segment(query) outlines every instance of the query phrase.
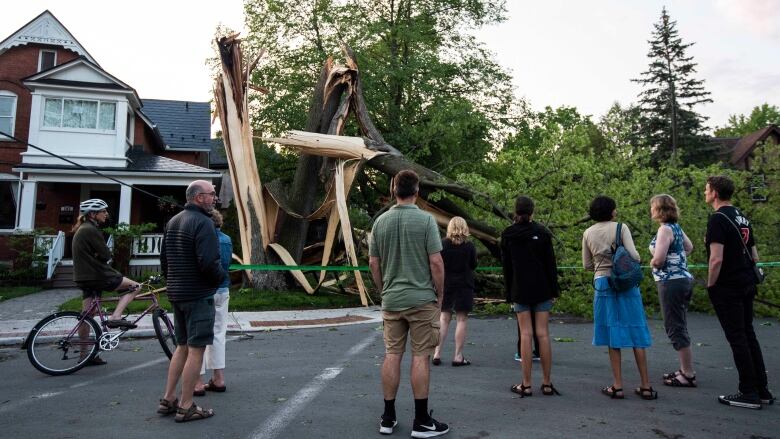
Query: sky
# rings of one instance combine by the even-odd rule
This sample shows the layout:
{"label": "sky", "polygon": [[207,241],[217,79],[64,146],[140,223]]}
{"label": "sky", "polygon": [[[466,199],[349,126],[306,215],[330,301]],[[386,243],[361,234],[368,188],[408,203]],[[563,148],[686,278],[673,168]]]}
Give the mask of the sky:
{"label": "sky", "polygon": [[[494,54],[495,59],[512,73],[517,95],[526,99],[534,109],[567,105],[598,118],[616,101],[624,105],[635,101],[641,86],[630,81],[647,68],[648,39],[665,5],[684,42],[696,42],[688,51],[698,64],[697,78],[704,79],[714,103],[697,107],[699,112],[709,117],[708,127],[723,126],[730,114],[746,114],[755,106],[765,103],[780,104],[780,0],[508,0],[508,21],[478,30],[476,34]],[[211,42],[219,24],[238,30],[243,28],[243,0],[196,1],[168,0],[138,0],[131,2],[80,0],[59,1],[26,0],[4,10],[0,24],[0,38],[5,38],[43,11],[49,9],[108,72],[135,88],[142,98],[206,101],[211,99],[211,80],[204,60],[212,55]]]}

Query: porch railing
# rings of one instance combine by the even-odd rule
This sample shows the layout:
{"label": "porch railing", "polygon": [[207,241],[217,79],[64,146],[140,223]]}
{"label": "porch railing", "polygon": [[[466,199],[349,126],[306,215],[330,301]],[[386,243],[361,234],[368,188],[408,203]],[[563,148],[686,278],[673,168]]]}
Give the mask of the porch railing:
{"label": "porch railing", "polygon": [[160,256],[163,234],[145,234],[138,238],[134,238],[132,249],[132,257],[149,257]]}
{"label": "porch railing", "polygon": [[48,253],[47,274],[46,278],[47,280],[51,279],[57,266],[63,257],[65,248],[65,232],[59,231],[57,235],[50,241],[50,245]]}

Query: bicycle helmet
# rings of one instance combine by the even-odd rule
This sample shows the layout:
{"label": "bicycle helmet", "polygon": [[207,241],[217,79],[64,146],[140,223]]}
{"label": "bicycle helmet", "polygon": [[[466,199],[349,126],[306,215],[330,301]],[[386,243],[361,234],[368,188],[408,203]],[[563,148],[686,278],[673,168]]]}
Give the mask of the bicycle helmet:
{"label": "bicycle helmet", "polygon": [[97,212],[108,208],[108,206],[106,202],[100,199],[90,199],[80,203],[80,213]]}

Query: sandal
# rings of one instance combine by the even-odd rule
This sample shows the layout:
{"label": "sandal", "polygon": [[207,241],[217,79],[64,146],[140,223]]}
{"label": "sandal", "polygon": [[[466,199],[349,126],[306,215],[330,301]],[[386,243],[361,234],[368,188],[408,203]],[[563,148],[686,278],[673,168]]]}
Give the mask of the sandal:
{"label": "sandal", "polygon": [[678,370],[673,372],[665,373],[661,376],[664,380],[671,379],[676,376],[683,373],[681,369]]}
{"label": "sandal", "polygon": [[[675,387],[697,387],[695,375],[690,377],[681,373],[664,379],[663,383],[668,386]],[[681,382],[680,377],[684,378],[687,382]]]}
{"label": "sandal", "polygon": [[556,395],[561,396],[561,394],[556,390],[552,384],[552,383],[548,384],[542,384],[541,389],[543,395],[547,396],[551,396]]}
{"label": "sandal", "polygon": [[201,390],[194,389],[193,392],[193,396],[198,397],[205,396],[206,393],[205,386],[204,389],[199,389]]}
{"label": "sandal", "polygon": [[205,419],[213,416],[214,414],[213,409],[204,409],[200,407],[193,403],[188,409],[178,408],[175,418],[175,422],[187,422],[189,421]]}
{"label": "sandal", "polygon": [[648,388],[644,388],[640,387],[636,389],[635,388],[635,393],[643,399],[648,400],[653,400],[658,398],[658,396],[657,391],[653,390],[652,386]]}
{"label": "sandal", "polygon": [[606,387],[601,389],[601,391],[604,395],[608,396],[612,399],[624,399],[623,390],[622,388],[616,388],[613,384],[612,386]]}
{"label": "sandal", "polygon": [[211,378],[206,385],[204,387],[204,391],[209,391],[214,392],[221,393],[226,391],[226,385],[220,386],[215,385],[215,384]]}
{"label": "sandal", "polygon": [[533,394],[531,390],[531,386],[525,386],[522,384],[515,384],[517,385],[512,385],[510,389],[513,393],[519,394],[521,398],[527,397],[531,397]]}
{"label": "sandal", "polygon": [[432,364],[435,366],[437,366],[441,364],[441,359],[439,358],[433,358],[432,360]]}
{"label": "sandal", "polygon": [[173,401],[169,401],[163,398],[161,398],[159,402],[159,406],[157,412],[159,414],[164,415],[168,415],[177,413],[178,405],[178,398]]}

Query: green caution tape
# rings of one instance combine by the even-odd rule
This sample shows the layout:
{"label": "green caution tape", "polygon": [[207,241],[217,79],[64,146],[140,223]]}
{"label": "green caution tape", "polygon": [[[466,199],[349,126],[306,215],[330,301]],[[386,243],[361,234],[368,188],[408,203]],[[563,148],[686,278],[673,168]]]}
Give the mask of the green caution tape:
{"label": "green caution tape", "polygon": [[[353,271],[370,272],[369,266],[315,266],[309,265],[301,266],[271,265],[247,265],[233,264],[228,267],[232,270],[278,271],[288,271],[292,270],[307,271],[349,272]],[[502,271],[502,267],[496,266],[487,266],[483,267],[477,267],[475,271],[498,272]],[[765,262],[756,264],[760,267],[780,267],[780,262]],[[558,270],[584,270],[579,266],[559,266]],[[705,264],[692,264],[687,267],[690,269],[705,269],[709,266]],[[641,266],[647,270],[651,266]]]}

